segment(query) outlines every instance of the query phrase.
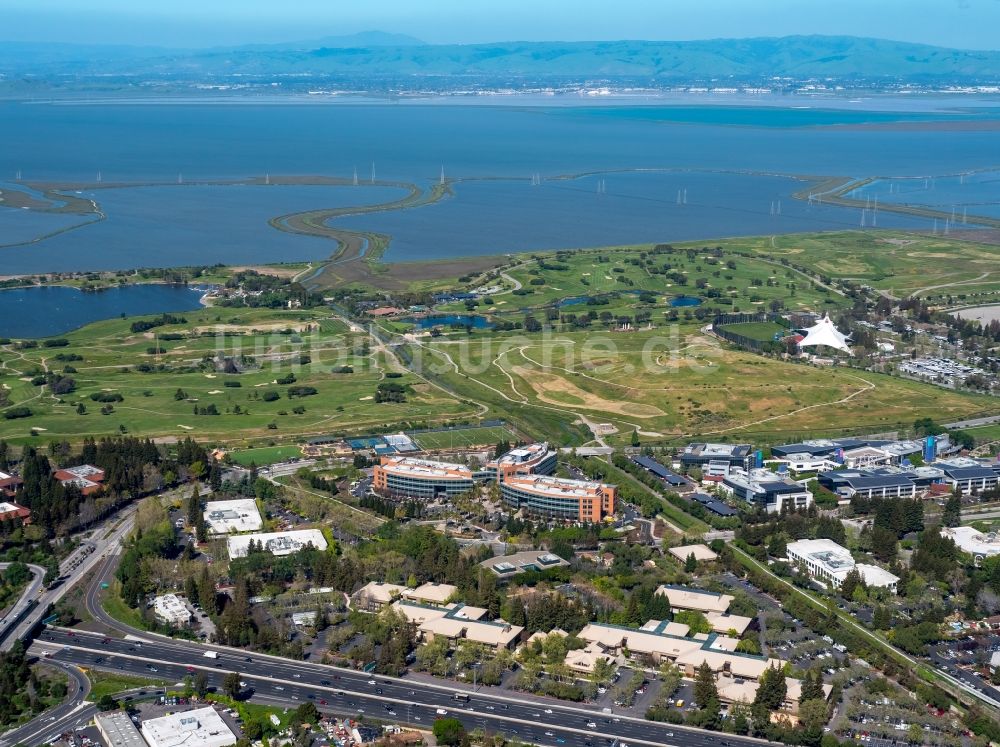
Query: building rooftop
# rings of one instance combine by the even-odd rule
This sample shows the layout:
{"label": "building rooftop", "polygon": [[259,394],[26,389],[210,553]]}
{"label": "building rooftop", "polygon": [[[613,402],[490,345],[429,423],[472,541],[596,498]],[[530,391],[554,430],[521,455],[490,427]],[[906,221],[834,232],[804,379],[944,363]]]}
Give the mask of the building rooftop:
{"label": "building rooftop", "polygon": [[432,477],[444,479],[471,479],[473,475],[470,467],[461,464],[429,460],[412,457],[405,457],[383,456],[380,467],[390,474],[407,475],[418,477]]}
{"label": "building rooftop", "polygon": [[143,721],[141,728],[142,733],[150,747],[223,747],[236,743],[236,736],[212,706],[173,714],[162,717]]}
{"label": "building rooftop", "polygon": [[598,482],[575,480],[542,475],[516,475],[508,477],[505,481],[507,485],[515,486],[519,489],[526,490],[544,495],[582,497],[598,495],[605,487],[611,487]]}
{"label": "building rooftop", "polygon": [[207,503],[203,514],[211,534],[228,534],[234,532],[258,531],[264,526],[255,499],[238,499],[236,500],[212,501]]}
{"label": "building rooftop", "polygon": [[507,577],[528,571],[541,571],[550,568],[569,565],[567,561],[555,554],[545,551],[524,551],[515,554],[495,557],[481,562],[480,566],[491,570],[500,577]]}
{"label": "building rooftop", "polygon": [[430,583],[426,583],[412,590],[404,590],[403,596],[414,601],[427,602],[440,605],[445,604],[458,590],[456,586],[448,584]]}
{"label": "building rooftop", "polygon": [[699,543],[674,547],[669,548],[669,552],[674,556],[683,562],[686,561],[689,555],[694,554],[696,561],[709,561],[714,560],[719,556],[707,546]]}
{"label": "building rooftop", "polygon": [[251,541],[262,544],[265,550],[278,556],[287,555],[300,551],[310,544],[318,550],[326,550],[328,546],[327,540],[319,529],[305,529],[305,530],[237,535],[228,537],[228,550],[230,558],[236,558],[245,556]]}
{"label": "building rooftop", "polygon": [[102,736],[108,743],[106,747],[147,747],[146,743],[128,714],[123,711],[115,711],[113,712],[99,713],[95,715],[95,721]]}
{"label": "building rooftop", "polygon": [[968,525],[951,528],[942,528],[941,534],[952,539],[961,550],[975,556],[990,557],[1000,554],[1000,533],[994,532],[985,534]]}
{"label": "building rooftop", "polygon": [[734,597],[730,595],[695,589],[689,587],[666,584],[660,586],[656,593],[666,596],[671,606],[676,609],[723,613],[727,611]]}

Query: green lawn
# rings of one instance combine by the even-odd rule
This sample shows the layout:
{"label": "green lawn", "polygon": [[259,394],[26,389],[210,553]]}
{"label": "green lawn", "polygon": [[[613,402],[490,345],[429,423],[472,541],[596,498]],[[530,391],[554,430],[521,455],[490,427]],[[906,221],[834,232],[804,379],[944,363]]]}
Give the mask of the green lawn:
{"label": "green lawn", "polygon": [[253,463],[259,466],[267,465],[294,457],[300,457],[302,453],[298,446],[290,445],[281,446],[263,447],[237,451],[233,452],[229,455],[234,463],[244,466],[248,466]]}
{"label": "green lawn", "polygon": [[88,669],[87,676],[91,683],[91,691],[87,699],[95,703],[104,695],[114,695],[123,691],[138,688],[153,687],[162,687],[167,683],[163,680],[118,674]]}
{"label": "green lawn", "polygon": [[762,342],[769,342],[773,341],[776,334],[783,336],[790,333],[789,329],[773,322],[750,322],[744,323],[724,325],[722,328],[729,332]]}
{"label": "green lawn", "polygon": [[423,450],[439,450],[479,446],[492,446],[503,440],[512,442],[516,440],[516,436],[508,428],[501,426],[495,427],[472,427],[439,432],[411,434],[413,438]]}

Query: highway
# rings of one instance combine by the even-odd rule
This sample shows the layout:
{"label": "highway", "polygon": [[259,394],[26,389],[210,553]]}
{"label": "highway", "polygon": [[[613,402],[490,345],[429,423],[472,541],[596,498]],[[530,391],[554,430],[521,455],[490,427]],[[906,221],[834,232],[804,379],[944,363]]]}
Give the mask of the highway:
{"label": "highway", "polygon": [[53,660],[48,663],[63,670],[69,678],[67,701],[48,710],[28,723],[5,733],[0,739],[0,747],[8,747],[15,744],[34,745],[43,744],[50,741],[57,735],[90,721],[97,710],[96,706],[85,701],[90,689],[90,682],[83,672],[75,666]]}
{"label": "highway", "polygon": [[[480,728],[513,736],[523,741],[546,746],[599,747],[617,741],[629,744],[701,747],[754,747],[760,740],[646,721],[640,718],[559,703],[526,702],[515,696],[471,692],[470,687],[452,687],[379,675],[177,640],[121,639],[48,627],[30,648],[30,652],[50,657],[50,661],[177,682],[201,670],[212,686],[220,687],[227,671],[239,672],[253,701],[277,702],[292,707],[311,699],[320,710],[343,716],[362,714],[370,718],[430,727],[442,710],[462,721],[469,729]],[[471,697],[467,704],[456,699],[456,695]],[[217,658],[204,657],[206,651],[215,651]]]}
{"label": "highway", "polygon": [[[46,570],[39,565],[29,564],[28,568],[32,575],[32,579],[26,587],[17,602],[0,621],[0,641],[8,635],[8,628],[20,627],[16,624],[23,616],[28,614],[41,589]],[[12,564],[8,563],[0,563],[0,572],[5,571]]]}
{"label": "highway", "polygon": [[62,582],[54,585],[40,593],[36,590],[34,599],[38,603],[20,622],[14,623],[8,628],[0,628],[0,650],[8,651],[16,640],[25,638],[35,625],[39,623],[49,606],[54,604],[103,559],[119,552],[121,540],[131,531],[134,518],[135,507],[131,506],[104,522],[90,532],[89,539],[85,541],[60,564]]}

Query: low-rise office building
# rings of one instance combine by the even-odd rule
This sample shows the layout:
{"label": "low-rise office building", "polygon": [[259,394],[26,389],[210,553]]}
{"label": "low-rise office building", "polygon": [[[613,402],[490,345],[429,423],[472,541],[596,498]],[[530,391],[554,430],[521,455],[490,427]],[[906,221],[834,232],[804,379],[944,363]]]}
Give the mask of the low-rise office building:
{"label": "low-rise office building", "polygon": [[898,576],[874,565],[856,563],[848,550],[829,539],[805,539],[789,543],[786,549],[786,556],[790,563],[803,565],[811,578],[818,580],[832,588],[837,588],[852,570],[857,570],[867,586],[887,589],[893,593],[897,591]]}
{"label": "low-rise office building", "polygon": [[1000,480],[1000,465],[996,462],[985,463],[981,461],[966,457],[959,457],[935,462],[934,466],[942,470],[944,474],[944,482],[954,489],[958,489],[961,493],[967,495],[981,492],[998,487]]}
{"label": "low-rise office building", "polygon": [[404,615],[408,621],[415,624],[420,635],[425,641],[430,642],[437,638],[442,637],[453,643],[463,639],[490,646],[498,649],[503,648],[513,649],[523,636],[524,627],[512,625],[504,620],[487,620],[487,609],[468,606],[461,603],[451,603],[444,607],[423,604],[405,599],[400,599],[393,604],[393,609]]}
{"label": "low-rise office building", "polygon": [[493,557],[480,563],[480,567],[490,570],[500,579],[506,579],[525,572],[534,571],[542,571],[557,567],[570,565],[567,561],[555,554],[545,551],[524,551],[509,555]]}
{"label": "low-rise office building", "polygon": [[31,510],[27,508],[15,503],[8,501],[0,501],[0,522],[8,521],[11,522],[19,521],[23,524],[30,523]]}
{"label": "low-rise office building", "polygon": [[237,499],[235,500],[215,501],[207,502],[203,515],[210,533],[216,535],[254,531],[259,530],[264,526],[255,499]]}
{"label": "low-rise office building", "polygon": [[864,469],[878,466],[901,465],[908,456],[922,453],[924,447],[922,441],[912,440],[896,441],[883,439],[844,438],[840,439],[818,439],[771,447],[771,461],[785,464],[790,469],[797,472],[804,471],[836,470],[841,468]]}
{"label": "low-rise office building", "polygon": [[689,556],[693,555],[696,561],[700,562],[705,561],[713,561],[717,559],[718,555],[706,545],[698,543],[697,544],[685,545],[667,548],[669,553],[682,562],[686,562]]}
{"label": "low-rise office building", "polygon": [[67,487],[72,486],[78,488],[83,495],[90,495],[101,490],[105,476],[104,471],[91,465],[80,465],[55,471],[53,476]]}
{"label": "low-rise office building", "polygon": [[238,738],[212,706],[193,710],[171,714],[159,718],[143,720],[141,727],[141,733],[150,747],[224,747],[235,744]]}
{"label": "low-rise office building", "polygon": [[738,470],[731,471],[719,484],[720,490],[751,505],[771,513],[777,513],[783,510],[799,510],[807,508],[813,503],[813,495],[803,484],[793,481],[787,477],[761,468],[748,471]]}
{"label": "low-rise office building", "polygon": [[377,581],[371,581],[355,593],[351,599],[351,607],[360,612],[378,612],[386,606],[391,604],[399,598],[409,589],[405,586]]}
{"label": "low-rise office building", "polygon": [[317,529],[307,529],[282,532],[261,533],[229,536],[227,542],[229,557],[234,558],[243,557],[248,554],[251,543],[265,551],[278,556],[288,555],[304,549],[310,545],[316,549],[322,551],[327,549],[328,543],[321,530]]}
{"label": "low-rise office building", "polygon": [[509,475],[500,485],[501,500],[512,510],[522,510],[529,515],[583,522],[599,522],[615,513],[618,487],[598,482],[565,479],[541,475]]}
{"label": "low-rise office building", "polygon": [[983,533],[970,526],[961,526],[950,528],[942,528],[941,533],[955,542],[959,549],[971,555],[979,562],[987,558],[1000,555],[1000,532]]}
{"label": "low-rise office building", "polygon": [[679,457],[682,465],[685,469],[695,467],[701,469],[704,474],[727,474],[732,469],[740,469],[747,470],[754,466],[753,446],[748,444],[700,443],[690,443],[681,453]]}
{"label": "low-rise office building", "polygon": [[0,498],[4,497],[13,498],[23,481],[20,477],[1,471],[0,472]]}
{"label": "low-rise office building", "polygon": [[153,603],[153,611],[156,618],[169,625],[181,627],[189,623],[192,617],[191,611],[187,605],[186,601],[174,594],[166,594],[155,597]]}
{"label": "low-rise office building", "polygon": [[841,469],[821,472],[817,476],[817,480],[820,485],[843,498],[851,498],[855,496],[862,498],[914,497],[918,493],[919,488],[911,473],[898,470],[876,470]]}
{"label": "low-rise office building", "polygon": [[715,632],[726,634],[734,633],[740,637],[753,622],[753,618],[744,616],[729,614],[728,609],[734,598],[732,595],[724,594],[681,586],[666,584],[659,587],[656,593],[666,597],[673,612],[688,610],[702,613]]}
{"label": "low-rise office building", "polygon": [[136,726],[127,713],[123,711],[112,711],[114,712],[99,713],[95,715],[94,719],[97,730],[107,747],[147,747],[146,743]]}

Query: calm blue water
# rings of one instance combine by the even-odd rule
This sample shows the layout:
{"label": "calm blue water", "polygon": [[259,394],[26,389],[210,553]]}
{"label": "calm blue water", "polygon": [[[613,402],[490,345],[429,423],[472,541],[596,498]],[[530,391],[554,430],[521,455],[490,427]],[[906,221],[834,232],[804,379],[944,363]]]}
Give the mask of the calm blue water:
{"label": "calm blue water", "polygon": [[[25,247],[0,249],[0,260],[5,274],[53,271],[126,269],[145,267],[302,261],[328,258],[337,246],[329,239],[295,235],[274,229],[267,223],[271,217],[297,211],[378,203],[398,199],[407,193],[402,189],[367,186],[209,186],[179,185],[86,190],[75,194],[98,202],[108,218]],[[41,234],[68,223],[64,214],[34,213],[36,230]],[[32,211],[0,209],[0,229],[6,212],[20,214]],[[78,224],[89,219],[72,216]]]}
{"label": "calm blue water", "polygon": [[[720,237],[859,228],[861,211],[792,199],[792,193],[804,187],[804,182],[785,177],[709,172],[627,172],[592,176],[571,180],[545,181],[539,186],[531,186],[529,179],[514,181],[469,181],[456,184],[454,197],[434,204],[405,211],[352,216],[334,220],[334,225],[357,230],[373,230],[393,236],[385,256],[386,261],[403,261],[635,243],[709,239]],[[931,220],[882,212],[879,216],[879,227],[930,229]],[[598,185],[603,179],[604,193],[598,193]]]}
{"label": "calm blue water", "polygon": [[[776,175],[809,174],[840,176],[945,174],[996,166],[996,132],[867,129],[858,122],[913,119],[908,113],[876,114],[815,109],[719,107],[484,107],[452,105],[140,104],[47,104],[0,102],[0,180],[21,171],[24,180],[91,181],[100,170],[104,182],[156,180],[171,182],[182,172],[186,181],[280,174],[370,175],[373,161],[377,177],[432,182],[443,168],[450,177],[519,177],[520,183],[460,183],[456,199],[403,214],[382,214],[344,219],[343,225],[394,234],[389,260],[412,260],[509,251],[852,227],[860,224],[860,214],[828,206],[810,208],[788,199],[796,183]],[[187,186],[95,191],[109,219],[23,248],[0,249],[0,266],[5,273],[163,266],[213,262],[299,261],[329,256],[333,242],[283,234],[267,227],[267,219],[284,212],[353,203],[352,188]],[[596,195],[594,178],[529,187],[529,177],[634,168],[693,169],[689,175],[609,175],[605,195]],[[0,224],[0,244],[65,225],[65,217],[25,218],[6,215]],[[879,214],[880,227],[929,227]],[[677,209],[674,194],[687,187],[688,205]],[[770,202],[781,199],[781,216],[770,215]],[[777,176],[740,176],[741,171],[767,173]],[[956,115],[920,114],[927,120]],[[375,200],[368,191],[360,204]]]}
{"label": "calm blue water", "polygon": [[454,325],[469,326],[475,329],[484,329],[491,328],[493,325],[487,318],[479,315],[467,315],[447,314],[445,315],[436,315],[418,318],[410,318],[401,320],[413,323],[417,329],[429,329],[438,326],[450,326]]}
{"label": "calm blue water", "polygon": [[117,317],[123,314],[128,316],[175,311],[185,311],[199,308],[202,291],[184,287],[153,284],[134,284],[96,292],[84,292],[65,286],[22,288],[0,290],[0,337],[21,338],[38,338],[62,334],[92,322]]}
{"label": "calm blue water", "polygon": [[963,175],[954,175],[920,178],[889,178],[876,180],[847,194],[852,198],[873,201],[877,196],[879,203],[901,203],[924,206],[947,212],[954,210],[957,222],[961,221],[964,209],[968,216],[978,215],[1000,218],[1000,171],[991,170]]}
{"label": "calm blue water", "polygon": [[668,304],[672,307],[692,307],[699,306],[703,303],[700,298],[692,296],[679,296],[672,299]]}

